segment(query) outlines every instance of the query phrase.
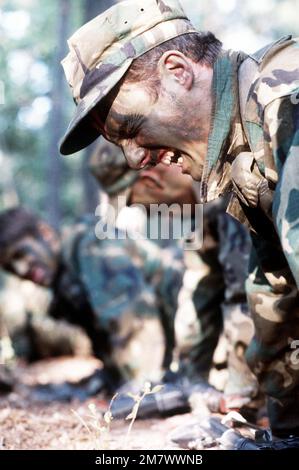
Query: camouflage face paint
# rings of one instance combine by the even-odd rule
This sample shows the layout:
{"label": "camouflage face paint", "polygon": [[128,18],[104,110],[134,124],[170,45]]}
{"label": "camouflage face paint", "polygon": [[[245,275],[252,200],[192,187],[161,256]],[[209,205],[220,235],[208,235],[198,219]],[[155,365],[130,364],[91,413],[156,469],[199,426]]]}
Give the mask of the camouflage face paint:
{"label": "camouflage face paint", "polygon": [[176,99],[170,91],[162,90],[158,98],[154,100],[151,93],[147,90],[146,84],[131,84],[124,81],[112,103],[106,106],[109,110],[103,125],[100,113],[97,115],[96,109],[92,114],[94,123],[103,134],[106,139],[121,147],[130,166],[135,169],[140,169],[149,164],[156,164],[162,162],[166,164],[177,163],[181,166],[183,173],[188,173],[195,179],[200,179],[202,170],[202,159],[205,154],[209,122],[209,116],[204,112],[205,125],[201,125],[201,112],[190,112],[187,119],[184,111],[187,107],[183,105],[183,100]]}
{"label": "camouflage face paint", "polygon": [[23,238],[12,245],[7,254],[4,269],[12,273],[21,278],[30,280],[35,283],[44,286],[49,286],[53,280],[57,267],[58,260],[56,255],[52,251],[50,244],[45,241],[42,237],[38,238],[34,238],[29,236]]}

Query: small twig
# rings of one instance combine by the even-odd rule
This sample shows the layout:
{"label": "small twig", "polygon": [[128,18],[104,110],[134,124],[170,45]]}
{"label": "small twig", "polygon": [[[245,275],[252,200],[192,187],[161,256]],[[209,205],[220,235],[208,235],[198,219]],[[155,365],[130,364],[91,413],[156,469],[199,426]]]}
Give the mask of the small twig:
{"label": "small twig", "polygon": [[85,416],[90,420],[90,427],[85,420],[77,411],[73,410],[72,411],[86,429],[91,436],[94,441],[96,450],[100,450],[101,448],[105,449],[109,448],[109,444],[111,423],[113,419],[112,415],[111,410],[112,405],[118,394],[116,394],[112,398],[108,409],[103,416],[99,416],[95,405],[91,403],[88,407],[90,412],[91,413]]}
{"label": "small twig", "polygon": [[131,420],[126,435],[123,448],[124,447],[126,449],[128,444],[129,438],[131,434],[132,429],[135,422],[138,414],[139,408],[143,400],[146,396],[151,394],[158,393],[163,387],[162,385],[158,385],[151,389],[151,384],[150,382],[146,382],[143,387],[143,388],[140,393],[141,394],[136,394],[128,393],[127,395],[133,399],[135,403],[134,404],[131,412],[126,418],[126,420]]}

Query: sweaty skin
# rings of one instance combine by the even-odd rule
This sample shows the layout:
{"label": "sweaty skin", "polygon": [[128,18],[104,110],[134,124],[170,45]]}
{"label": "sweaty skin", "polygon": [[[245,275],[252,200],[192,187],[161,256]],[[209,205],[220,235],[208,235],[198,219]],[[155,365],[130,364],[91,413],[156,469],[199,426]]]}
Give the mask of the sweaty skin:
{"label": "sweaty skin", "polygon": [[211,88],[213,71],[211,67],[198,64],[189,59],[178,51],[168,51],[161,58],[157,66],[160,82],[158,93],[154,93],[147,82],[131,82],[126,78],[114,93],[112,98],[107,98],[105,104],[101,103],[101,107],[106,106],[107,110],[104,122],[96,107],[92,114],[93,123],[104,136],[108,140],[121,147],[130,166],[135,169],[141,169],[150,163],[155,164],[162,162],[170,166],[173,158],[181,167],[183,172],[191,175],[194,180],[201,180],[203,165],[206,155],[212,108]]}

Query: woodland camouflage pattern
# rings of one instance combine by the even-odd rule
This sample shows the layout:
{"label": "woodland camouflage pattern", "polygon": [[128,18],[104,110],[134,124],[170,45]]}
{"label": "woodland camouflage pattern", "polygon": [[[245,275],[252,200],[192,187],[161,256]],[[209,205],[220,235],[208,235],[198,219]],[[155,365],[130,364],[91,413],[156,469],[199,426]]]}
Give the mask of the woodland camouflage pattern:
{"label": "woodland camouflage pattern", "polygon": [[95,226],[100,220],[95,217],[88,217],[80,224],[72,228],[72,234],[64,238],[63,257],[63,267],[54,284],[54,298],[51,315],[57,318],[65,317],[69,310],[68,320],[83,326],[91,339],[96,355],[102,359],[108,369],[119,369],[124,379],[131,378],[134,371],[134,364],[124,363],[126,350],[135,332],[140,329],[142,318],[149,317],[159,317],[164,330],[168,347],[165,352],[164,367],[169,366],[174,340],[174,317],[177,307],[177,296],[182,283],[183,268],[181,258],[172,251],[172,255],[167,257],[152,243],[145,240],[135,241],[128,239],[111,240],[107,239],[99,240],[95,234]]}
{"label": "woodland camouflage pattern", "polygon": [[219,261],[222,267],[222,274],[225,287],[224,296],[224,300],[222,304],[223,326],[224,334],[227,340],[228,368],[228,380],[224,391],[227,398],[227,406],[232,408],[237,407],[237,401],[239,398],[239,407],[255,399],[259,391],[256,378],[251,372],[245,360],[245,353],[254,333],[254,327],[248,306],[246,296],[245,286],[248,270],[248,263],[251,244],[249,235],[245,228],[237,221],[223,211],[218,217],[218,226],[219,240],[218,253]]}
{"label": "woodland camouflage pattern", "polygon": [[257,394],[258,388],[256,379],[250,371],[245,359],[245,351],[253,336],[253,325],[246,300],[245,284],[251,243],[247,231],[241,224],[225,213],[228,198],[224,198],[212,202],[205,206],[204,217],[204,230],[203,245],[200,251],[193,253],[194,261],[198,263],[199,257],[205,275],[201,278],[194,293],[194,301],[200,326],[200,333],[198,340],[189,353],[189,367],[193,375],[196,379],[195,370],[205,377],[211,367],[213,355],[222,330],[227,341],[227,358],[228,380],[224,390],[227,407],[238,408],[252,401]]}
{"label": "woodland camouflage pattern", "polygon": [[[269,398],[269,413],[273,430],[298,428],[293,431],[298,431],[299,413],[297,402],[299,393],[299,366],[292,359],[291,341],[299,338],[299,253],[298,218],[299,172],[298,168],[299,150],[299,41],[288,36],[265,48],[248,58],[228,52],[223,53],[215,65],[213,87],[216,102],[204,177],[201,187],[202,200],[211,200],[223,193],[233,191],[233,195],[227,211],[250,228],[254,247],[251,258],[249,278],[247,282],[248,297],[255,324],[255,335],[248,352],[249,363]],[[223,131],[224,112],[229,122]],[[240,98],[240,109],[238,103],[238,94]]]}

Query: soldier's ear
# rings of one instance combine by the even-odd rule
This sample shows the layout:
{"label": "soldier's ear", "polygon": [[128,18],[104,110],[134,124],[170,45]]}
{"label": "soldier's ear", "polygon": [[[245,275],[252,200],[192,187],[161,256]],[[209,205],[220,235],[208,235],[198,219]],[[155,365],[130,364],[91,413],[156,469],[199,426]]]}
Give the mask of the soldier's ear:
{"label": "soldier's ear", "polygon": [[158,63],[158,70],[161,80],[164,78],[168,79],[173,80],[178,84],[182,86],[187,90],[191,90],[194,80],[194,72],[191,63],[185,55],[178,51],[174,50],[170,50],[165,52],[161,57]]}

